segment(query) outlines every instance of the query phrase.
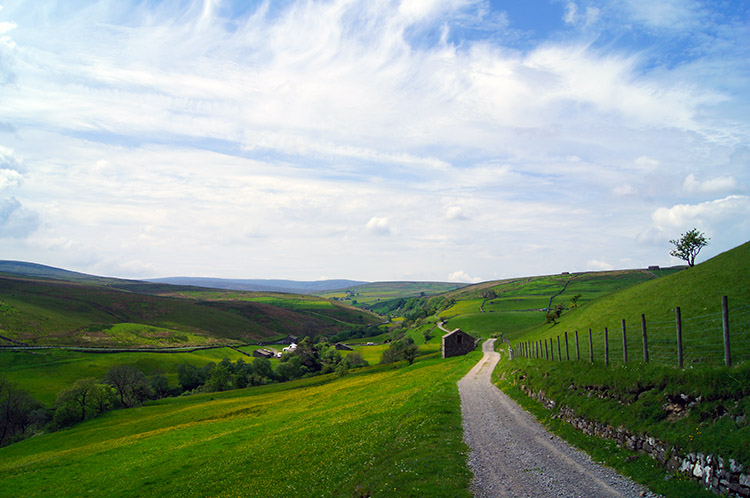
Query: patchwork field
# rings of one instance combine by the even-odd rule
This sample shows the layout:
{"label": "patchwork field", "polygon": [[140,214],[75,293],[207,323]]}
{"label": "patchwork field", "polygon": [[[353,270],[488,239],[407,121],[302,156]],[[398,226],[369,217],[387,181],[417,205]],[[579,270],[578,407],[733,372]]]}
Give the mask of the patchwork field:
{"label": "patchwork field", "polygon": [[453,300],[453,305],[438,314],[447,321],[447,329],[459,328],[477,336],[488,337],[493,334],[503,333],[505,338],[513,339],[544,324],[548,309],[559,305],[567,309],[575,305],[579,306],[620,290],[680,271],[676,268],[652,271],[642,270],[629,270],[580,273],[512,279],[478,284],[444,294],[441,298]]}

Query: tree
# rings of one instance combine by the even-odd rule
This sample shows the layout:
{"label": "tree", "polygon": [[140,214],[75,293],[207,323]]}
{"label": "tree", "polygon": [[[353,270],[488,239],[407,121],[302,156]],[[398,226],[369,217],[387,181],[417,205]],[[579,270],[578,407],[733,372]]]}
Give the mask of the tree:
{"label": "tree", "polygon": [[61,427],[75,424],[110,409],[116,401],[116,391],[111,385],[100,384],[95,378],[83,378],[75,381],[71,388],[58,393],[54,417],[56,424]]}
{"label": "tree", "polygon": [[27,435],[27,430],[31,428],[33,424],[32,413],[41,408],[41,404],[30,396],[23,390],[4,378],[0,377],[0,446],[19,440]]}
{"label": "tree", "polygon": [[214,368],[212,374],[205,384],[208,390],[212,392],[219,392],[231,389],[232,372],[231,372],[229,367],[225,363],[221,363],[216,367]]}
{"label": "tree", "polygon": [[402,360],[407,360],[410,365],[413,363],[418,353],[418,348],[411,337],[405,336],[402,338],[391,342],[391,344],[388,349],[384,351],[380,361],[383,364],[391,363]]}
{"label": "tree", "polygon": [[206,379],[202,371],[193,365],[185,363],[178,365],[178,383],[184,392],[191,391],[204,383]]}
{"label": "tree", "polygon": [[140,404],[149,398],[150,390],[145,376],[142,371],[130,365],[115,365],[106,374],[105,381],[114,387],[119,397],[120,404],[126,408],[132,407]]}
{"label": "tree", "polygon": [[686,261],[690,268],[694,266],[695,259],[702,248],[708,245],[709,238],[705,237],[705,234],[694,228],[685,233],[678,239],[669,241],[676,247],[670,251],[670,255]]}

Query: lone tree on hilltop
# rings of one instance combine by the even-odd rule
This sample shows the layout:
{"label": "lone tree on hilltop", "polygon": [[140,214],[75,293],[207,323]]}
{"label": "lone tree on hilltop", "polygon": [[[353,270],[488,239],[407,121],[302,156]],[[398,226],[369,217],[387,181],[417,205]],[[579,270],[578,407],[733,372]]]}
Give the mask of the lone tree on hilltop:
{"label": "lone tree on hilltop", "polygon": [[684,233],[678,240],[669,240],[676,248],[670,251],[670,255],[686,261],[690,268],[694,266],[696,257],[702,248],[708,245],[710,238],[705,237],[705,234],[694,228]]}

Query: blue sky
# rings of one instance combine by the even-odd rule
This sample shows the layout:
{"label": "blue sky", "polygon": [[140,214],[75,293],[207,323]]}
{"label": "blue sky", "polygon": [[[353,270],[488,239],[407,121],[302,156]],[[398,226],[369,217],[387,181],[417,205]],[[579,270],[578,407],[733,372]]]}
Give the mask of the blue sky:
{"label": "blue sky", "polygon": [[474,281],[548,273],[675,264],[668,241],[695,226],[712,238],[699,261],[750,240],[750,7],[746,2],[681,0],[531,1],[413,0],[240,2],[218,1],[0,1],[0,258],[37,262],[97,274],[135,278],[178,275],[253,278]]}

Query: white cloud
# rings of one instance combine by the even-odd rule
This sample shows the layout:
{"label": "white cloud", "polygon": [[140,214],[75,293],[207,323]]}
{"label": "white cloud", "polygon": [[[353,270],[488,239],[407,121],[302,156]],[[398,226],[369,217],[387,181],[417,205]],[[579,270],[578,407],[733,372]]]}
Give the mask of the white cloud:
{"label": "white cloud", "polygon": [[7,198],[5,199],[0,199],[0,238],[23,238],[31,234],[38,228],[39,223],[38,214],[23,207],[17,199],[13,198]]}
{"label": "white cloud", "polygon": [[472,277],[463,270],[459,270],[452,273],[448,276],[448,282],[473,283],[482,282],[482,279],[478,277]]}
{"label": "white cloud", "polygon": [[5,21],[6,22],[0,22],[0,34],[4,34],[16,28],[18,26],[14,23]]}
{"label": "white cloud", "polygon": [[367,230],[371,233],[377,235],[388,235],[391,231],[389,226],[389,222],[388,218],[384,217],[376,217],[371,218],[366,225]]}
{"label": "white cloud", "polygon": [[701,18],[701,11],[699,2],[695,0],[625,0],[619,3],[627,15],[633,20],[647,25],[647,26],[671,30],[679,30],[688,28],[699,23]]}
{"label": "white cloud", "polygon": [[601,16],[601,12],[599,8],[591,6],[587,6],[584,12],[579,14],[579,10],[578,5],[574,2],[570,1],[566,3],[563,19],[566,23],[580,27],[587,28],[595,24]]}
{"label": "white cloud", "polygon": [[462,207],[454,205],[452,206],[448,206],[445,210],[445,215],[446,219],[453,221],[463,220],[467,220],[469,218],[465,214]]}
{"label": "white cloud", "polygon": [[12,187],[16,187],[20,184],[22,179],[22,175],[17,171],[9,169],[0,169],[0,190]]}
{"label": "white cloud", "polygon": [[[241,17],[227,19],[228,6],[216,1],[142,3],[135,7],[109,0],[81,6],[18,1],[2,13],[18,27],[0,37],[0,74],[16,74],[0,100],[0,185],[11,190],[20,207],[9,204],[6,211],[39,213],[39,228],[30,239],[41,255],[132,275],[138,269],[113,267],[118,258],[143,262],[143,271],[237,276],[313,278],[325,274],[367,279],[442,278],[448,268],[464,268],[464,277],[585,269],[593,254],[616,262],[624,254],[655,260],[635,239],[658,206],[676,206],[688,191],[726,195],[729,178],[741,186],[750,184],[749,170],[740,158],[723,169],[750,134],[741,106],[748,100],[745,85],[724,79],[728,67],[740,83],[748,63],[729,48],[713,48],[711,60],[691,59],[691,66],[660,62],[657,44],[643,49],[603,45],[590,35],[615,11],[653,27],[679,11],[678,2],[667,2],[668,10],[655,10],[644,4],[568,2],[567,19],[576,35],[532,42],[520,32],[512,45],[503,41],[511,20],[484,1],[443,0],[396,2],[336,0],[265,3]],[[728,214],[723,224],[742,216],[741,210]]]}
{"label": "white cloud", "polygon": [[615,267],[605,260],[597,259],[592,259],[587,262],[588,267],[597,270],[610,270]]}
{"label": "white cloud", "polygon": [[690,173],[685,179],[683,183],[683,189],[688,193],[707,193],[714,194],[727,192],[737,188],[738,182],[733,176],[724,176],[708,179],[704,181],[699,181],[694,173]]}
{"label": "white cloud", "polygon": [[620,197],[628,197],[636,195],[638,192],[632,185],[628,184],[624,184],[615,186],[612,190],[613,195]]}
{"label": "white cloud", "polygon": [[695,226],[708,225],[715,225],[731,219],[743,219],[747,220],[750,216],[750,196],[733,195],[722,199],[695,204],[681,204],[668,208],[659,208],[652,214],[652,219],[656,227],[663,230],[678,229]]}

